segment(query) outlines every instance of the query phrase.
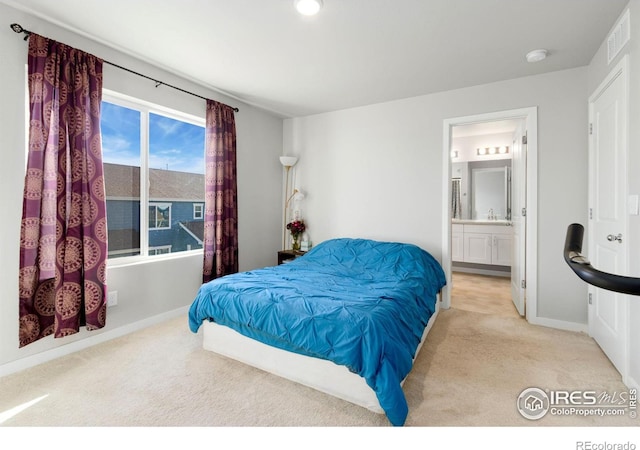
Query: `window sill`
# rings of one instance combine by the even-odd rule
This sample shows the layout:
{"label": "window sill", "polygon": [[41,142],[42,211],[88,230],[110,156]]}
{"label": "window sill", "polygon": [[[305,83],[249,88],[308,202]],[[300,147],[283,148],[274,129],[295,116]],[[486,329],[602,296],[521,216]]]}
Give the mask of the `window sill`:
{"label": "window sill", "polygon": [[107,269],[125,267],[148,264],[170,260],[181,259],[193,257],[198,255],[202,257],[203,253],[203,249],[198,249],[194,250],[186,251],[159,255],[147,256],[132,256],[107,260]]}

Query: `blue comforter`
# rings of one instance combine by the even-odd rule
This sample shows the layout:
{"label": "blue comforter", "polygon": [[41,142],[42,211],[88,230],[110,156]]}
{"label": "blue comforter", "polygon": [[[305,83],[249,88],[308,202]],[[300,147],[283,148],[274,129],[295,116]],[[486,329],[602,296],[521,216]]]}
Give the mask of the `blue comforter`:
{"label": "blue comforter", "polygon": [[411,370],[416,351],[427,322],[435,311],[436,295],[446,283],[443,269],[430,254],[415,245],[344,238],[322,242],[304,255],[286,264],[224,276],[202,285],[189,311],[189,325],[192,332],[197,332],[203,321],[208,320],[231,328],[246,336],[282,349],[333,361],[362,376],[374,391],[389,421],[394,425],[403,425],[409,409],[400,383]]}

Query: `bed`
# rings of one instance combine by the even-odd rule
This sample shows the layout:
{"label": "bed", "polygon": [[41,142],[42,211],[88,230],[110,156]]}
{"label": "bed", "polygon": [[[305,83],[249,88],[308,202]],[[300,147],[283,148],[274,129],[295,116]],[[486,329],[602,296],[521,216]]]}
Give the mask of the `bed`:
{"label": "bed", "polygon": [[446,282],[443,270],[431,254],[412,244],[345,238],[323,241],[304,255],[285,264],[228,275],[202,285],[189,310],[189,327],[195,334],[202,327],[204,348],[238,360],[384,414],[392,425],[403,425],[409,412],[402,385],[431,325],[437,316],[439,292]]}

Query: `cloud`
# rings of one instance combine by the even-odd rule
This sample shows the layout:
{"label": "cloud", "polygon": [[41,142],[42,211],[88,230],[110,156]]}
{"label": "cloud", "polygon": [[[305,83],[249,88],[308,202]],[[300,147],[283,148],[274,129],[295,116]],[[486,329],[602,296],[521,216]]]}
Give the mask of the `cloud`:
{"label": "cloud", "polygon": [[[205,132],[204,127],[154,113],[149,113],[149,167],[166,170],[172,170],[193,173],[204,173],[204,142]],[[102,117],[102,128],[103,160],[108,163],[123,164],[135,166],[141,165],[141,146],[140,137],[141,115],[139,111],[106,102],[103,102]]]}
{"label": "cloud", "polygon": [[153,127],[157,127],[165,137],[175,135],[180,133],[185,125],[185,123],[172,119],[161,116],[154,114],[150,114],[150,122]]}

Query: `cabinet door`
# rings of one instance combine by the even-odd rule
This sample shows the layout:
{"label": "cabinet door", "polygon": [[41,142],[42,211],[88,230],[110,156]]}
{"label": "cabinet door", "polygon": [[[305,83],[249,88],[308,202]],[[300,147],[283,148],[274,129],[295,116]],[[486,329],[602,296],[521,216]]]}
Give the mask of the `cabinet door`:
{"label": "cabinet door", "polygon": [[464,232],[464,262],[486,264],[491,264],[492,260],[491,241],[492,235],[483,233],[468,233]]}
{"label": "cabinet door", "polygon": [[512,239],[511,235],[501,234],[494,234],[492,240],[493,238],[492,253],[492,264],[497,265],[510,266],[512,254],[511,253]]}
{"label": "cabinet door", "polygon": [[459,232],[452,232],[452,238],[451,243],[452,247],[451,251],[452,257],[452,261],[462,262],[464,257],[464,248],[463,233]]}

